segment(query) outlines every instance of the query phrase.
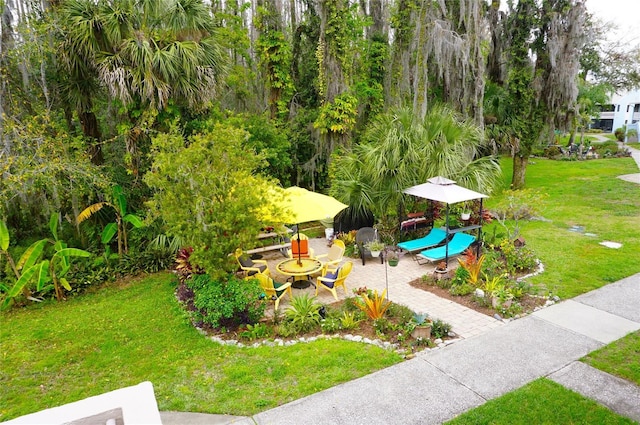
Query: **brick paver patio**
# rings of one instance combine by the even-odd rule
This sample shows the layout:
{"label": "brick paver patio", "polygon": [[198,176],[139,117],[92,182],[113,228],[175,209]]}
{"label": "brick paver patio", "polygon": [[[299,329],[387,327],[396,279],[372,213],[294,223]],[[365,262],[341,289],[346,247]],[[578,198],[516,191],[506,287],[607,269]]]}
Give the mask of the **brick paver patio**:
{"label": "brick paver patio", "polygon": [[[391,267],[380,264],[380,260],[368,257],[364,267],[360,259],[345,258],[345,261],[352,261],[354,267],[346,282],[347,288],[351,297],[351,290],[360,287],[365,286],[370,289],[376,289],[381,292],[388,287],[388,298],[393,302],[405,305],[417,313],[427,313],[430,318],[442,320],[452,325],[452,331],[462,338],[469,338],[483,333],[490,329],[503,325],[503,322],[431,293],[410,286],[409,282],[433,271],[434,266],[430,264],[420,265],[408,255],[402,257],[397,267]],[[277,252],[271,252],[262,257],[269,262],[273,277],[278,281],[285,281],[286,277],[277,273],[276,264],[286,258]],[[316,255],[326,253],[328,249],[327,241],[322,238],[315,238],[310,240],[310,245],[314,250]],[[327,291],[320,288],[318,295],[318,300],[324,303],[333,303],[333,296]],[[293,289],[294,295],[305,292],[311,295],[315,295],[315,290],[312,286],[306,289]],[[286,296],[279,308],[286,308],[289,302]],[[343,290],[339,287],[338,294],[340,299],[346,298]],[[457,260],[452,259],[450,265]]]}

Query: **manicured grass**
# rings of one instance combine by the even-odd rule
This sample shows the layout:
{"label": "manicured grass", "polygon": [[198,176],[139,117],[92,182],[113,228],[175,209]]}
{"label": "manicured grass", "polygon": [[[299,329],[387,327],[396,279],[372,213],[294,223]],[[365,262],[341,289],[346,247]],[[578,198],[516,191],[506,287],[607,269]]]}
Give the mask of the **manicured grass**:
{"label": "manicured grass", "polygon": [[323,341],[286,347],[241,348],[222,346],[207,339],[191,326],[175,299],[171,274],[157,274],[69,299],[62,303],[49,302],[0,315],[0,421],[88,397],[147,380],[152,382],[160,410],[169,410],[249,415],[302,397],[402,361],[399,355],[369,345],[339,340]]}
{"label": "manicured grass", "polygon": [[640,149],[640,142],[630,142],[625,145],[636,149]]}
{"label": "manicured grass", "polygon": [[517,390],[490,401],[479,407],[465,413],[446,423],[451,425],[471,424],[475,425],[484,424],[503,424],[507,425],[522,424],[633,424],[632,420],[620,416],[595,402],[552,381],[545,379],[538,379]]}
{"label": "manicured grass", "polygon": [[640,387],[640,331],[637,331],[602,348],[589,354],[581,360],[586,363],[594,367],[627,380],[631,381]]}
{"label": "manicured grass", "polygon": [[[521,222],[521,233],[545,266],[545,272],[531,279],[531,283],[542,286],[563,298],[568,298],[589,291],[631,275],[640,272],[640,187],[636,184],[620,180],[616,176],[640,172],[632,158],[626,158],[580,161],[556,161],[539,158],[532,158],[527,169],[526,185],[548,195],[541,213],[547,221]],[[505,180],[505,188],[510,184],[512,165],[511,159],[503,159],[501,163]],[[623,244],[621,249],[613,249],[598,244],[603,241],[613,241]],[[592,233],[597,236],[589,236],[568,230],[573,225],[584,226],[586,233]],[[501,196],[497,195],[487,200],[486,204],[490,209]],[[491,230],[491,224],[484,231]]]}

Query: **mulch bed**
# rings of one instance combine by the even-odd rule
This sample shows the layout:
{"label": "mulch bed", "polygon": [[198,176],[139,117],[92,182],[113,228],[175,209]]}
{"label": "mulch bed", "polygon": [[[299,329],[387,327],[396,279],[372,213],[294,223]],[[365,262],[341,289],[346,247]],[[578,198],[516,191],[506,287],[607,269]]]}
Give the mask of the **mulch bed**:
{"label": "mulch bed", "polygon": [[[436,285],[425,282],[420,279],[416,279],[408,283],[413,287],[430,292],[438,296],[452,301],[483,314],[493,317],[497,313],[501,313],[494,309],[483,305],[479,303],[474,299],[474,295],[470,294],[461,296],[451,294],[448,289],[442,288]],[[527,314],[533,312],[536,307],[544,305],[547,301],[545,298],[537,297],[526,294],[518,301],[522,307],[522,314]]]}
{"label": "mulch bed", "polygon": [[[372,340],[381,339],[381,337],[376,331],[371,320],[365,319],[360,322],[358,328],[347,330],[337,330],[329,334],[334,335],[339,335],[344,336],[349,334],[356,335]],[[228,328],[225,333],[213,328],[203,323],[193,323],[209,336],[216,336],[225,340],[235,340],[240,339],[240,333],[244,326]],[[183,304],[185,309],[193,312],[197,310],[193,302],[193,291],[182,282],[176,290],[176,296]],[[312,331],[289,338],[283,339],[297,339],[301,337],[307,338],[321,335],[323,333],[321,329],[317,328]],[[393,344],[401,342],[398,339],[398,332],[389,332],[384,336],[383,340]],[[403,345],[407,349],[414,352],[425,348],[425,345],[415,346],[411,343],[414,339],[410,337]],[[336,302],[326,305],[327,308],[338,310],[346,300],[341,300]],[[274,319],[266,317],[261,321],[264,323],[270,323]],[[388,318],[391,323],[397,324],[398,320],[395,318]],[[447,335],[442,339],[451,339]],[[270,338],[277,338],[276,335]]]}

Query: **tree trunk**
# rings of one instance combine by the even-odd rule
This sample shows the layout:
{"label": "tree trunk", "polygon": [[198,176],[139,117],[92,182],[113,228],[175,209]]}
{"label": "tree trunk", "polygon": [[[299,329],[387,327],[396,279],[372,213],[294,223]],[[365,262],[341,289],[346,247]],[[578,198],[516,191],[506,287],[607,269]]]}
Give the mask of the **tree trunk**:
{"label": "tree trunk", "polygon": [[80,121],[82,128],[83,134],[90,139],[88,150],[92,164],[101,165],[104,159],[101,148],[101,136],[96,115],[90,111],[88,112],[81,112],[79,115]]}
{"label": "tree trunk", "polygon": [[517,154],[513,156],[513,171],[511,185],[511,189],[515,190],[524,188],[525,186],[526,169],[528,162],[529,157],[526,155]]}

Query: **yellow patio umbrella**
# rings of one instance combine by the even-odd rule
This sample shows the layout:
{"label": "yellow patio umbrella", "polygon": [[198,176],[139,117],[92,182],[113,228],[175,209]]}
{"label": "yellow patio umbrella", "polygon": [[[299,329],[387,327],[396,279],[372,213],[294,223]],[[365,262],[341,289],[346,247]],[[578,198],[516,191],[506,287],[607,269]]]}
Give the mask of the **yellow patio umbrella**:
{"label": "yellow patio umbrella", "polygon": [[[285,197],[278,203],[284,208],[291,213],[291,223],[296,223],[298,224],[307,222],[332,218],[341,211],[349,206],[330,196],[308,190],[295,186],[284,189]],[[300,264],[300,252],[298,261]],[[299,224],[298,226],[298,237],[299,235]]]}

